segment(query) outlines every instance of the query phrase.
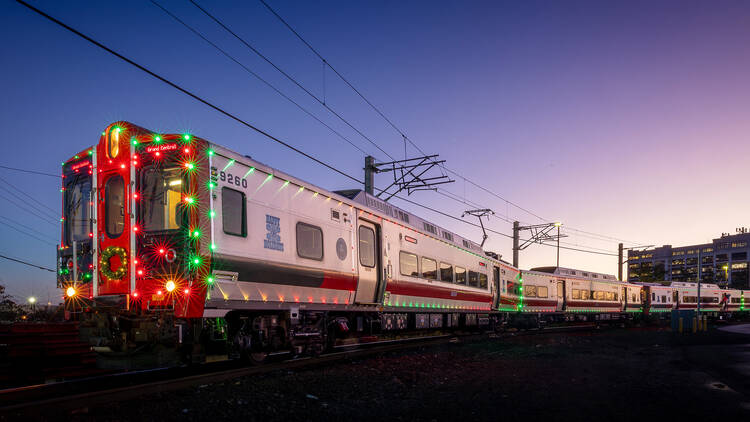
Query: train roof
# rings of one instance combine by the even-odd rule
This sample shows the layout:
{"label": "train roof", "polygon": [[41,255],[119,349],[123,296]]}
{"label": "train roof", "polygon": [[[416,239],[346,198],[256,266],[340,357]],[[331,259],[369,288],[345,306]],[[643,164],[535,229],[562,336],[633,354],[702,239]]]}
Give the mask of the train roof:
{"label": "train roof", "polygon": [[490,258],[500,260],[490,255],[486,255],[480,245],[455,233],[434,224],[415,215],[382,200],[359,189],[355,189],[334,192],[369,208],[374,209],[415,229],[422,232],[426,232],[446,242],[462,248],[468,249],[480,254],[488,256]]}
{"label": "train roof", "polygon": [[536,267],[531,269],[531,271],[546,273],[563,276],[574,276],[580,278],[584,278],[596,280],[618,281],[614,275],[600,273],[569,268],[549,266],[545,267]]}

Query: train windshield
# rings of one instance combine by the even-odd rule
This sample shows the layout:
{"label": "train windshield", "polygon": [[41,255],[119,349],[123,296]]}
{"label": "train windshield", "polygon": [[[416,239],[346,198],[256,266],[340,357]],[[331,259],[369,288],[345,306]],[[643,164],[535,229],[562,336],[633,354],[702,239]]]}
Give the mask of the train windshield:
{"label": "train windshield", "polygon": [[80,241],[89,239],[89,234],[91,231],[90,208],[91,178],[87,175],[77,174],[68,178],[65,188],[64,203],[64,215],[65,219],[64,230],[64,241],[67,246],[70,246],[72,241]]}
{"label": "train windshield", "polygon": [[163,231],[179,229],[180,225],[179,211],[181,206],[181,190],[182,184],[181,169],[176,167],[162,169],[152,168],[146,169],[143,176],[142,191],[142,215],[143,227],[145,231]]}

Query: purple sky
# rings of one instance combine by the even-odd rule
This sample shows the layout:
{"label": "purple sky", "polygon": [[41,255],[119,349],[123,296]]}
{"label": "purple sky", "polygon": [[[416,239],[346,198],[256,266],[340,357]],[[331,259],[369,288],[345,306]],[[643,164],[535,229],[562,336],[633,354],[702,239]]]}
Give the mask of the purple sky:
{"label": "purple sky", "polygon": [[[745,209],[750,201],[746,192],[750,97],[749,72],[750,4],[743,2],[298,2],[270,2],[273,7],[427,153],[439,153],[450,168],[550,221],[560,220],[568,227],[650,245],[702,243],[748,222]],[[355,187],[345,179],[253,133],[13,3],[0,3],[0,80],[3,96],[0,115],[5,146],[0,165],[57,173],[61,160],[97,141],[103,126],[121,118],[163,133],[190,131],[330,189]],[[345,143],[148,2],[83,3],[36,1],[38,7],[264,129],[360,178],[364,154]],[[323,64],[258,2],[204,3],[208,9],[317,95],[323,96]],[[383,159],[378,151],[210,21],[187,1],[164,1],[164,5],[365,150]],[[49,238],[50,246],[0,224],[0,253],[54,268],[56,226],[25,212],[1,197],[11,195],[0,189],[0,216],[35,228]],[[402,138],[328,71],[325,76],[326,102],[395,157],[403,157]],[[18,297],[55,295],[53,275],[0,259],[0,280]],[[0,176],[55,209],[59,209],[59,182],[52,178],[0,170]],[[534,224],[542,221],[459,180],[446,189],[507,217]],[[616,274],[616,258],[562,250],[560,265]],[[555,249],[536,245],[520,253],[522,267],[554,265]],[[480,230],[395,201],[399,205],[459,233],[480,240]],[[419,193],[411,198],[457,216],[468,207],[433,193]],[[616,241],[596,239],[567,228],[567,246],[616,250]],[[511,259],[510,239],[491,234],[487,247]],[[510,224],[494,217],[487,225],[510,235]],[[387,184],[387,176],[378,176],[377,185]]]}

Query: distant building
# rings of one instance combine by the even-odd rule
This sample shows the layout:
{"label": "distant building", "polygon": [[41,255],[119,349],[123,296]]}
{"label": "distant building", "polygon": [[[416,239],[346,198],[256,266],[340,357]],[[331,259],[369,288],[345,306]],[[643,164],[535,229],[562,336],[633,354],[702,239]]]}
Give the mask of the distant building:
{"label": "distant building", "polygon": [[672,281],[691,282],[697,282],[714,283],[722,287],[746,289],[750,288],[748,281],[748,255],[750,251],[750,234],[746,228],[738,229],[738,234],[731,235],[727,233],[709,243],[688,246],[674,247],[670,245],[644,250],[630,250],[627,257],[628,271],[628,281],[641,282],[659,282],[668,283]]}

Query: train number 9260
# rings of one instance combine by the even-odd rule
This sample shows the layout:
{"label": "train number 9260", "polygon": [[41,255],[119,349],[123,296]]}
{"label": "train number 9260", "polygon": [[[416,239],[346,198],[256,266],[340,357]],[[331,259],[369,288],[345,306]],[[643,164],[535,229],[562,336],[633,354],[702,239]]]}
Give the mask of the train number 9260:
{"label": "train number 9260", "polygon": [[219,175],[220,177],[220,181],[237,186],[241,186],[243,188],[247,188],[247,180],[239,176],[228,173],[221,171]]}

